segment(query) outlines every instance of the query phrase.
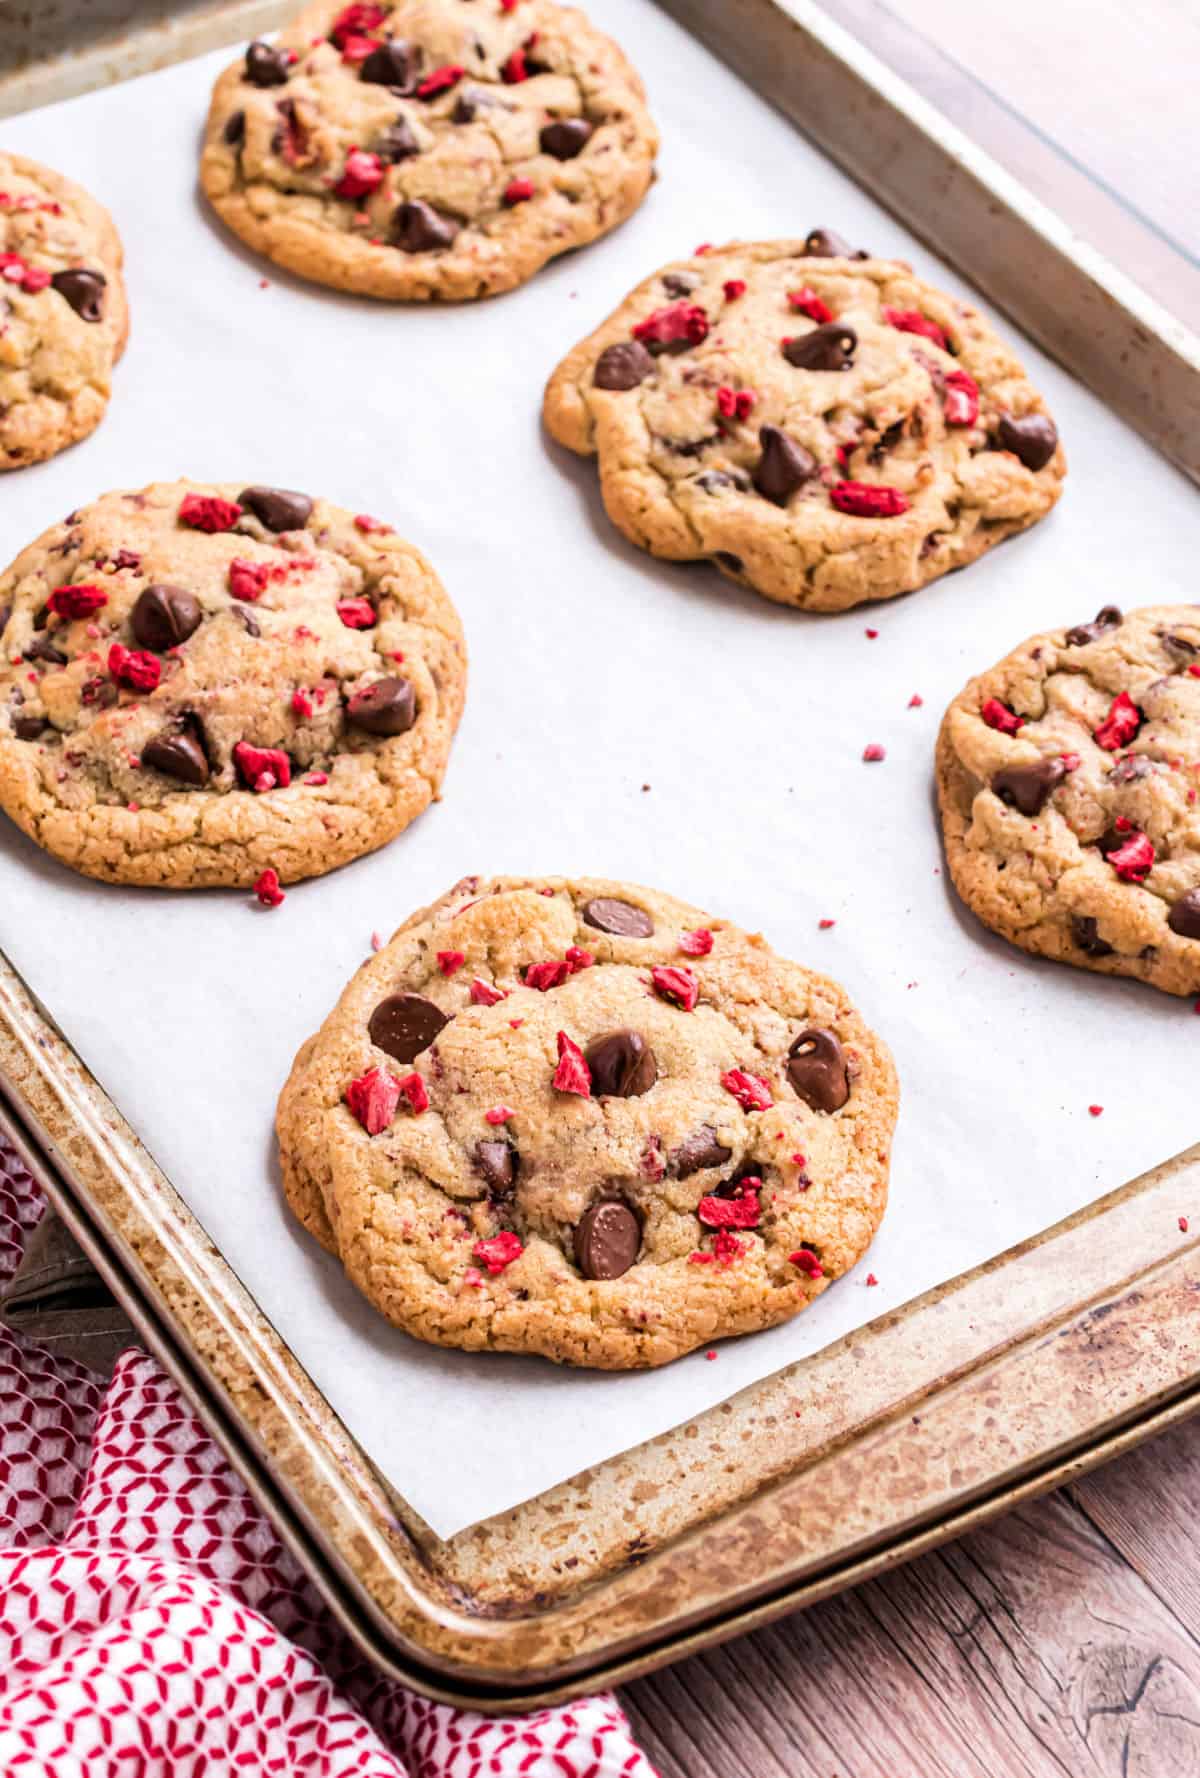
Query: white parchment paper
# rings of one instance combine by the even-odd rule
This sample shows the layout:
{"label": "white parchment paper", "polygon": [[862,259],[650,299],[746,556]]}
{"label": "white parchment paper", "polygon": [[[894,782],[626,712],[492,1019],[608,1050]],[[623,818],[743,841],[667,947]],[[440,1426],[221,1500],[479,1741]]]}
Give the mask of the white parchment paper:
{"label": "white parchment paper", "polygon": [[[1057,415],[1072,467],[1065,497],[1052,518],[967,571],[893,604],[823,619],[775,607],[703,568],[662,565],[625,545],[604,519],[593,471],[544,440],[538,424],[542,383],[560,355],[650,269],[702,241],[798,234],[819,223],[942,275],[926,252],[648,0],[609,0],[598,13],[644,71],[664,139],[660,178],[640,213],[613,237],[556,265],[515,295],[459,309],[388,309],[303,286],[255,260],[210,220],[195,190],[195,154],[210,85],[227,52],[3,124],[0,141],[81,178],[114,212],[126,243],[134,331],[108,417],[93,439],[49,464],[0,479],[0,560],[96,492],[178,474],[296,486],[389,518],[431,556],[463,614],[473,662],[467,708],[440,805],[379,855],[291,892],[282,911],[263,913],[243,894],[121,891],[71,876],[0,821],[0,940],[369,1455],[438,1533],[448,1535],[674,1424],[1056,1220],[1200,1136],[1194,1080],[1200,1025],[1188,1002],[1026,958],[981,930],[945,886],[931,792],[931,749],[942,709],[966,678],[1038,628],[1089,618],[1101,604],[1197,599],[1200,505],[1182,478],[1030,346],[1025,356]],[[387,1327],[283,1211],[272,1150],[273,1103],[297,1047],[329,1010],[370,940],[468,872],[585,872],[654,883],[765,934],[780,950],[838,976],[894,1047],[904,1090],[891,1207],[868,1261],[792,1324],[646,1375],[608,1376],[426,1348]],[[886,745],[885,764],[861,763],[870,741]]]}

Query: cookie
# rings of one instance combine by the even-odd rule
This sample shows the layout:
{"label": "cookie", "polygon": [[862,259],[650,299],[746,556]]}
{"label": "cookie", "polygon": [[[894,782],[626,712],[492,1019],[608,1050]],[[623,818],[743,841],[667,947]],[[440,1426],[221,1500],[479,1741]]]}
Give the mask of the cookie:
{"label": "cookie", "polygon": [[93,432],[107,410],[112,368],[123,352],[128,332],[128,314],[122,274],[123,248],[108,212],[80,186],[58,173],[20,155],[0,151],[0,470],[17,469],[50,457]]}
{"label": "cookie", "polygon": [[548,0],[413,0],[341,6],[322,0],[303,11],[273,46],[257,42],[216,83],[202,154],[201,186],[225,223],[250,246],[303,278],[388,300],[466,299],[495,294],[526,281],[550,259],[607,233],[635,210],[649,186],[658,141],[639,78],[616,45],[593,28],[583,13]]}
{"label": "cookie", "polygon": [[466,659],[459,618],[428,562],[381,521],[289,489],[182,481],[107,494],[42,534],[0,577],[0,806],[34,840],[73,869],[110,882],[177,887],[267,884],[319,875],[383,845],[409,824],[438,793],[465,694]]}
{"label": "cookie", "polygon": [[423,1340],[473,1351],[523,1352],[604,1370],[655,1366],[720,1337],[762,1329],[794,1316],[859,1260],[883,1215],[898,1091],[889,1053],[835,982],[776,955],[762,938],[656,891],[604,880],[469,878],[410,920],[356,974],[320,1031],[302,1047],[279,1103],[277,1126],[285,1191],[296,1217],[343,1262],[348,1277],[392,1323]]}
{"label": "cookie", "polygon": [[1172,994],[1195,996],[1200,987],[1200,606],[1150,606],[1125,615],[1107,606],[1091,621],[1033,637],[963,690],[945,715],[937,748],[937,779],[948,864],[959,896],[988,927],[1030,952],[1110,975],[1131,976]]}
{"label": "cookie", "polygon": [[871,258],[819,228],[805,239],[703,248],[647,278],[553,373],[545,393],[544,422],[555,439],[580,455],[598,455],[603,499],[610,518],[631,541],[659,557],[712,560],[724,574],[780,603],[829,612],[912,590],[957,567],[1043,516],[1057,500],[1066,466],[1055,428],[1016,358],[973,307],[922,282],[901,262]]}

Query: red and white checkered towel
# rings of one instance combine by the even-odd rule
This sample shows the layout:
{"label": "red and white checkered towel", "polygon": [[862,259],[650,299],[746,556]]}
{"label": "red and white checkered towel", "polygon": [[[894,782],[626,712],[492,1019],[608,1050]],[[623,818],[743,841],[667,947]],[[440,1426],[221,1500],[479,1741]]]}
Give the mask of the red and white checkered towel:
{"label": "red and white checkered towel", "polygon": [[[615,1700],[605,1695],[522,1718],[490,1719],[426,1702],[375,1673],[338,1629],[292,1558],[155,1361],[135,1350],[121,1356],[110,1385],[68,1360],[53,1357],[0,1327],[0,1769],[6,1778],[225,1778],[280,1774],[330,1778],[655,1778]],[[0,1141],[0,1283],[11,1275],[45,1205],[34,1181]]]}

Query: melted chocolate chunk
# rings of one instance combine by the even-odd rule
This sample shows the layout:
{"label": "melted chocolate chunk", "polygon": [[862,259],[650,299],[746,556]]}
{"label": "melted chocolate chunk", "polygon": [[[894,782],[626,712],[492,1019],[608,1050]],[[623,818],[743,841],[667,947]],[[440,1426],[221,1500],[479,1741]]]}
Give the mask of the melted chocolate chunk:
{"label": "melted chocolate chunk", "polygon": [[635,1263],[641,1242],[641,1225],[636,1213],[622,1200],[606,1200],[592,1206],[577,1225],[574,1236],[575,1261],[586,1278],[593,1280],[611,1280],[622,1276]]}
{"label": "melted chocolate chunk", "polygon": [[1113,954],[1114,947],[1099,936],[1097,918],[1090,916],[1072,915],[1071,920],[1072,935],[1075,943],[1086,955],[1097,958]]}
{"label": "melted chocolate chunk", "polygon": [[1048,416],[1035,413],[1016,419],[1006,415],[999,421],[996,434],[1000,448],[1013,453],[1025,467],[1034,472],[1041,470],[1052,458],[1057,447],[1058,437],[1056,428]]}
{"label": "melted chocolate chunk", "polygon": [[393,240],[404,252],[413,253],[442,250],[452,245],[459,231],[458,225],[422,200],[403,202],[396,210],[393,220]]}
{"label": "melted chocolate chunk", "polygon": [[241,144],[245,135],[245,111],[236,109],[227,119],[223,132],[223,141],[230,146],[237,146]]}
{"label": "melted chocolate chunk", "polygon": [[186,641],[195,631],[202,620],[202,609],[193,595],[182,588],[168,584],[156,584],[147,588],[139,595],[131,614],[131,625],[135,639],[141,647],[157,652],[163,652]]}
{"label": "melted chocolate chunk", "polygon": [[365,82],[391,87],[403,94],[414,92],[423,60],[422,52],[419,46],[406,40],[389,38],[374,49],[360,65],[360,78]]}
{"label": "melted chocolate chunk", "polygon": [[1110,605],[1101,608],[1093,622],[1075,626],[1066,632],[1065,642],[1070,646],[1085,646],[1095,641],[1107,630],[1119,626],[1123,621],[1123,614],[1119,608]]}
{"label": "melted chocolate chunk", "polygon": [[1173,903],[1168,914],[1168,926],[1177,935],[1190,939],[1200,939],[1200,889],[1193,889],[1186,892]]}
{"label": "melted chocolate chunk", "polygon": [[478,1141],[475,1150],[475,1163],[492,1196],[503,1197],[510,1195],[516,1183],[519,1167],[519,1158],[517,1152],[508,1142],[501,1140]]}
{"label": "melted chocolate chunk", "polygon": [[82,268],[74,268],[52,274],[51,284],[80,318],[89,323],[98,323],[103,319],[107,278],[99,271]]}
{"label": "melted chocolate chunk", "polygon": [[416,698],[414,688],[407,679],[397,676],[379,680],[354,693],[348,701],[346,715],[351,724],[369,733],[382,736],[397,736],[411,728],[416,719]]}
{"label": "melted chocolate chunk", "polygon": [[782,347],[783,355],[794,367],[817,371],[843,371],[851,366],[858,341],[856,330],[845,324],[833,321],[817,326],[807,333],[790,338]]}
{"label": "melted chocolate chunk", "polygon": [[995,773],[991,781],[991,788],[1004,802],[1015,807],[1025,816],[1034,816],[1041,812],[1052,792],[1068,773],[1063,759],[1056,757],[1047,757],[1029,764],[1005,768]]}
{"label": "melted chocolate chunk", "polygon": [[638,340],[613,344],[603,351],[596,362],[593,381],[597,388],[615,391],[627,391],[637,386],[654,371],[654,358]]}
{"label": "melted chocolate chunk", "polygon": [[588,926],[611,935],[630,938],[647,938],[655,931],[654,921],[646,911],[620,899],[598,896],[588,901],[582,909],[582,918]]}
{"label": "melted chocolate chunk", "polygon": [[593,1040],[584,1053],[591,1074],[593,1095],[600,1096],[634,1097],[643,1095],[654,1085],[658,1077],[655,1055],[639,1032],[623,1029]]}
{"label": "melted chocolate chunk", "polygon": [[394,164],[420,153],[420,144],[408,120],[401,116],[374,141],[374,150],[384,162]]}
{"label": "melted chocolate chunk", "polygon": [[23,658],[27,661],[40,661],[52,665],[66,665],[68,660],[66,653],[57,648],[47,635],[40,635],[35,638],[24,651]]}
{"label": "melted chocolate chunk", "polygon": [[371,1041],[395,1060],[404,1063],[412,1061],[432,1044],[450,1019],[432,1002],[419,994],[400,992],[383,999],[375,1008],[367,1025]]}
{"label": "melted chocolate chunk", "polygon": [[791,1084],[798,1095],[817,1111],[830,1113],[845,1105],[849,1096],[849,1085],[845,1057],[841,1044],[832,1031],[821,1028],[810,1028],[799,1035],[790,1046],[787,1073]]}
{"label": "melted chocolate chunk", "polygon": [[741,491],[747,491],[752,485],[750,477],[741,469],[732,469],[727,471],[713,470],[705,472],[697,478],[696,486],[708,494],[729,487],[733,487]]}
{"label": "melted chocolate chunk", "polygon": [[724,1165],[731,1157],[733,1151],[720,1143],[712,1126],[703,1125],[676,1148],[670,1156],[671,1168],[677,1178],[685,1178],[702,1169]]}
{"label": "melted chocolate chunk", "polygon": [[12,731],[17,738],[27,741],[37,740],[49,725],[46,718],[33,715],[14,717],[12,721]]}
{"label": "melted chocolate chunk", "polygon": [[808,235],[805,242],[804,253],[806,257],[831,258],[840,258],[862,260],[870,257],[866,251],[854,248],[842,237],[835,232],[824,228],[814,228]]}
{"label": "melted chocolate chunk", "polygon": [[303,529],[312,513],[313,501],[307,494],[295,491],[257,485],[245,488],[238,497],[238,502],[272,532],[277,533]]}
{"label": "melted chocolate chunk", "polygon": [[683,297],[696,289],[702,281],[698,275],[685,271],[666,273],[661,280],[665,293],[677,297]]}
{"label": "melted chocolate chunk", "polygon": [[560,161],[565,161],[575,158],[586,145],[594,132],[594,126],[581,116],[550,123],[542,128],[539,139],[542,150]]}
{"label": "melted chocolate chunk", "polygon": [[1161,632],[1161,639],[1166,649],[1183,660],[1192,660],[1200,651],[1197,644],[1174,632]]}
{"label": "melted chocolate chunk", "polygon": [[245,78],[258,87],[266,88],[284,84],[288,81],[290,66],[286,52],[256,40],[247,49],[245,59]]}
{"label": "melted chocolate chunk", "polygon": [[819,473],[817,462],[811,454],[777,427],[766,425],[761,428],[759,436],[762,447],[762,454],[753,476],[754,485],[759,493],[777,505],[784,506],[794,492]]}
{"label": "melted chocolate chunk", "polygon": [[243,603],[239,602],[234,607],[234,614],[241,622],[247,633],[256,639],[261,637],[262,632],[258,620],[250,608]]}
{"label": "melted chocolate chunk", "polygon": [[143,765],[192,786],[203,786],[209,779],[209,766],[198,723],[194,719],[180,731],[165,731],[153,739],[142,748],[141,757]]}

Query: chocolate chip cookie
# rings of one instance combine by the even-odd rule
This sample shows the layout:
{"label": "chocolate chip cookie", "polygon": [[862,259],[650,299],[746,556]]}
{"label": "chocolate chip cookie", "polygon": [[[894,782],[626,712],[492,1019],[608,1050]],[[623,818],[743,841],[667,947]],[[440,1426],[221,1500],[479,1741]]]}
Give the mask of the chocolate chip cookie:
{"label": "chocolate chip cookie", "polygon": [[108,212],[83,189],[62,175],[22,156],[0,151],[0,470],[17,469],[47,458],[90,434],[106,413],[112,369],[125,347],[128,325],[120,240]]}
{"label": "chocolate chip cookie", "polygon": [[273,46],[257,42],[216,83],[200,169],[203,189],[227,225],[251,246],[304,278],[393,301],[488,296],[521,284],[553,257],[605,234],[636,210],[649,185],[658,141],[640,80],[615,44],[595,30],[582,13],[549,0],[396,0],[343,6],[322,0],[304,10]]}
{"label": "chocolate chip cookie", "polygon": [[318,875],[381,846],[408,825],[437,794],[464,698],[466,663],[460,621],[430,564],[383,521],[290,489],[181,481],[103,496],[46,531],[0,576],[0,805],[34,841],[79,872],[111,882],[166,886],[261,884],[263,900],[281,899],[277,884]]}
{"label": "chocolate chip cookie", "polygon": [[915,589],[1037,521],[1056,501],[1066,466],[1055,427],[1016,358],[974,308],[923,283],[901,262],[872,258],[822,228],[805,239],[706,248],[653,274],[559,364],[546,389],[543,419],[555,439],[581,455],[597,455],[606,511],[631,542],[671,560],[711,559],[724,574],[781,603],[830,612]]}
{"label": "chocolate chip cookie", "polygon": [[1132,976],[1172,994],[1196,995],[1200,984],[1200,606],[1156,606],[1123,614],[1109,605],[1089,621],[1034,637],[965,688],[946,713],[938,743],[937,777],[948,863],[959,895],[986,925],[1026,950],[1107,974]]}
{"label": "chocolate chip cookie", "polygon": [[349,1277],[391,1322],[423,1340],[473,1350],[539,1353],[554,1360],[611,1370],[659,1365],[717,1338],[764,1328],[794,1316],[860,1258],[883,1216],[898,1089],[890,1055],[835,982],[776,955],[762,938],[655,891],[596,879],[469,879],[410,920],[356,974],[320,1031],[302,1047],[279,1103],[277,1125],[285,1190],[295,1215],[343,1264]]}

